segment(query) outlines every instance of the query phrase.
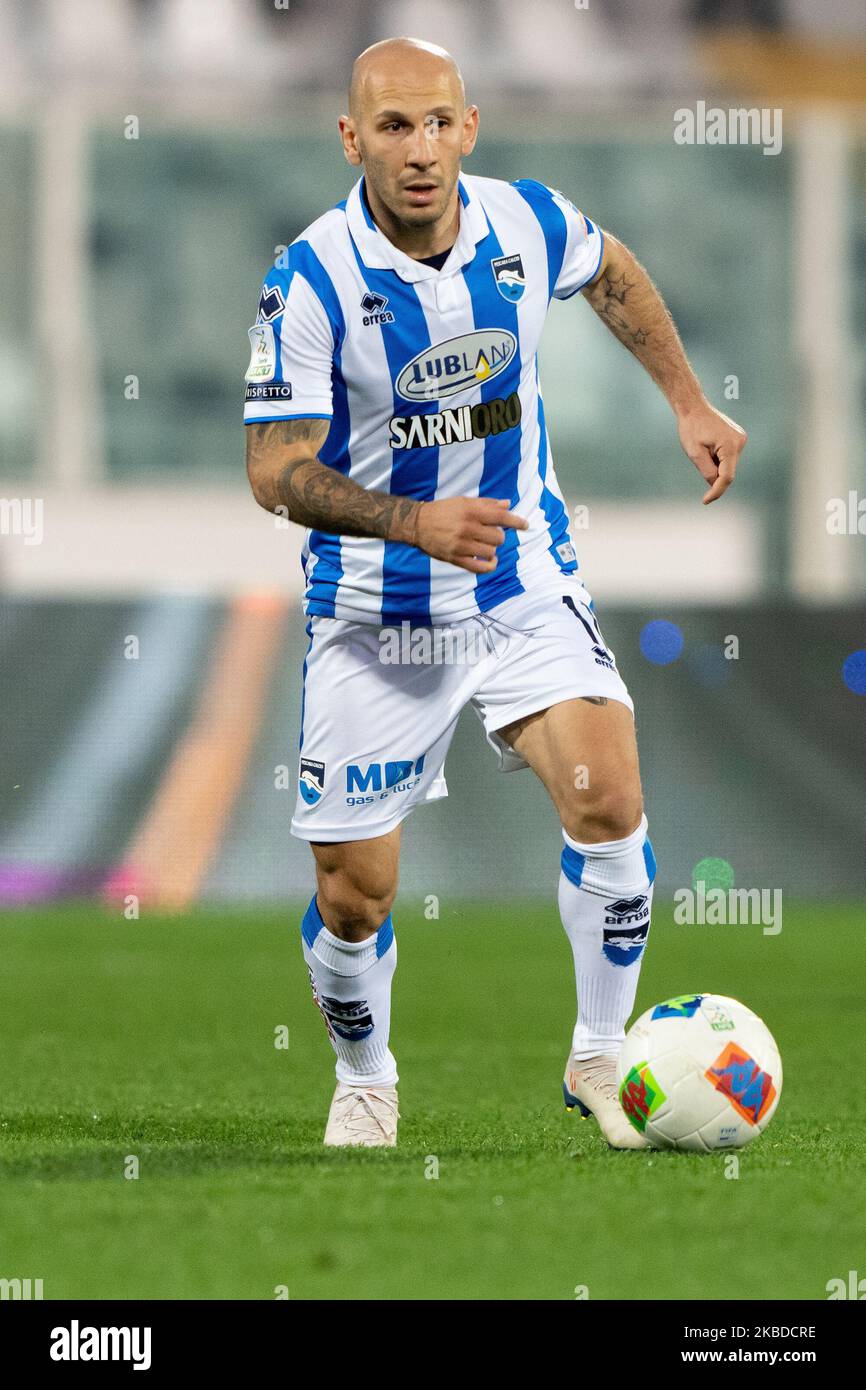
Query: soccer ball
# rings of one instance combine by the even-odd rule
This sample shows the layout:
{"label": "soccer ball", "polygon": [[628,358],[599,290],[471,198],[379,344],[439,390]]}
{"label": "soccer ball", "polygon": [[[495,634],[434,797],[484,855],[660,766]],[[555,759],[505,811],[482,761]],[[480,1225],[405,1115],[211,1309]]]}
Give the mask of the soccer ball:
{"label": "soccer ball", "polygon": [[654,1147],[706,1151],[743,1147],[765,1130],[777,1107],[782,1087],[782,1065],[777,1045],[763,1021],[739,1001],[719,995],[693,994],[669,999],[646,1011],[629,1029],[618,1060],[618,1089],[620,1102],[631,1123]]}

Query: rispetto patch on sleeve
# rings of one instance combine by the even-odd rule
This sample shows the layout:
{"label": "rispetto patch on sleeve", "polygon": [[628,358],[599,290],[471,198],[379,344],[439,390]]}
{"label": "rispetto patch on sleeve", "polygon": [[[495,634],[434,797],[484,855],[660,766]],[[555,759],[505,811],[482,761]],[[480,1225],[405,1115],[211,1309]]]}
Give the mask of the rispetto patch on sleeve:
{"label": "rispetto patch on sleeve", "polygon": [[288,401],[292,399],[292,383],[278,383],[266,384],[249,382],[245,390],[245,401]]}

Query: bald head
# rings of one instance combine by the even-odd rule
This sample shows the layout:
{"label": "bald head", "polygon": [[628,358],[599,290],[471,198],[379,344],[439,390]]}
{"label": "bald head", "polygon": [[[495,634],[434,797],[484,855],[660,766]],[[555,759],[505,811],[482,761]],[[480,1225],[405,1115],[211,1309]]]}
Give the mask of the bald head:
{"label": "bald head", "polygon": [[452,88],[455,106],[462,110],[465,105],[465,89],[460,71],[453,57],[440,46],[412,38],[391,38],[379,42],[369,47],[359,55],[353,66],[349,90],[349,114],[358,121],[371,101],[380,85],[390,86],[395,82],[405,81],[411,84],[434,80],[446,80]]}
{"label": "bald head", "polygon": [[466,105],[463,82],[455,60],[442,47],[416,39],[394,38],[377,43],[362,52],[354,64],[349,95],[349,113],[340,116],[338,124],[347,163],[364,168],[364,193],[374,219],[397,246],[419,256],[433,254],[454,242],[459,224],[459,200],[456,187],[462,159],[472,153],[477,136],[478,108]]}

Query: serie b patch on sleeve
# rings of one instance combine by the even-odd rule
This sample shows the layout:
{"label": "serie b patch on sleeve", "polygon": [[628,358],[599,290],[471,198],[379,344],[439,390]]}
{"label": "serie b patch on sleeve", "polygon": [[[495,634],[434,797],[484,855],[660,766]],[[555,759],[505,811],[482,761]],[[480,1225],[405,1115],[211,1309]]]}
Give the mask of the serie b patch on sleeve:
{"label": "serie b patch on sleeve", "polygon": [[244,380],[251,382],[267,382],[273,379],[276,369],[276,348],[273,327],[269,324],[264,323],[256,325],[248,330],[252,356]]}

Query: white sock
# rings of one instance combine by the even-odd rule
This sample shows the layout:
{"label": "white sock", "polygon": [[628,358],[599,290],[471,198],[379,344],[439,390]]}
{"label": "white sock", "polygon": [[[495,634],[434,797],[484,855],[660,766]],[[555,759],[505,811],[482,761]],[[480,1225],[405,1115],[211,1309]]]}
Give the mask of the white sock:
{"label": "white sock", "polygon": [[350,1085],[393,1086],[398,1080],[395,1060],[389,1049],[391,983],[397,960],[396,942],[391,916],[387,917],[375,934],[362,942],[347,942],[332,934],[324,925],[314,896],[303,919],[301,928],[304,956],[309,970],[314,999],[323,1016],[337,1057],[336,1072],[338,1081]]}
{"label": "white sock", "polygon": [[593,844],[575,842],[563,830],[564,844],[559,889],[560,915],[573,949],[577,987],[578,1017],[573,1036],[573,1052],[577,1061],[600,1055],[617,1055],[624,1039],[626,1023],[633,1009],[643,952],[649,927],[656,864],[647,832],[647,819],[644,814],[637,829],[624,839]]}

